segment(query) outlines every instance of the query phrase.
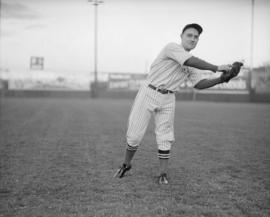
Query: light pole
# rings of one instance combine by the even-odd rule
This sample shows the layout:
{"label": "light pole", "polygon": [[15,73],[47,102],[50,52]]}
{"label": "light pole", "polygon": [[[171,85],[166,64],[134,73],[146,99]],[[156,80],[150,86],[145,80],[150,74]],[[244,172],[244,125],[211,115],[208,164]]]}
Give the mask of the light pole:
{"label": "light pole", "polygon": [[251,0],[251,35],[250,39],[251,37],[250,46],[250,62],[249,79],[249,91],[252,98],[253,93],[252,80],[253,63],[253,55],[254,49],[253,51],[254,35],[254,6],[255,0]]}
{"label": "light pole", "polygon": [[103,1],[97,0],[89,0],[87,1],[92,2],[95,8],[94,13],[94,85],[93,85],[91,90],[92,94],[93,97],[97,97],[98,85],[98,8],[99,4],[103,3]]}

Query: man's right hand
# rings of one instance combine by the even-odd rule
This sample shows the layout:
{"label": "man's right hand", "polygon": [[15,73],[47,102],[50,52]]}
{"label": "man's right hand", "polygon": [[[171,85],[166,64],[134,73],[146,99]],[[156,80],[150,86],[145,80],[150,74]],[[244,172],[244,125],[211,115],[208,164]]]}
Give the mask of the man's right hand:
{"label": "man's right hand", "polygon": [[231,67],[232,69],[232,65],[228,64],[226,65],[219,65],[217,71],[223,72],[227,72],[230,71]]}

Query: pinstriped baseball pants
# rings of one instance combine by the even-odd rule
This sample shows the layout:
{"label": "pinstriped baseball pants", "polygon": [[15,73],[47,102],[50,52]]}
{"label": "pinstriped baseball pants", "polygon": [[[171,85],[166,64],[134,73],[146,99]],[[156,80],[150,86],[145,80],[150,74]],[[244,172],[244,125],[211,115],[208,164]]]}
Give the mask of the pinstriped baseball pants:
{"label": "pinstriped baseball pants", "polygon": [[171,149],[171,145],[174,140],[174,124],[175,102],[175,94],[162,94],[159,92],[148,87],[147,83],[143,84],[138,92],[131,110],[128,122],[128,128],[126,136],[128,145],[130,149],[136,150],[140,144],[148,126],[150,119],[152,115],[154,116],[155,126],[156,141],[158,146],[159,151],[168,151]]}

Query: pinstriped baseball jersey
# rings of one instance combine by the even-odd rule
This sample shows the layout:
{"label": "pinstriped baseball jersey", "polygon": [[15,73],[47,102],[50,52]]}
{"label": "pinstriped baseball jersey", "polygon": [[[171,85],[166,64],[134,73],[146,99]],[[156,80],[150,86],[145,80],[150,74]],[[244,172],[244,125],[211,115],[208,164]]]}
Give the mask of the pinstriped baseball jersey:
{"label": "pinstriped baseball jersey", "polygon": [[176,92],[178,91],[181,84],[187,79],[188,79],[192,82],[193,86],[199,81],[203,79],[203,75],[199,70],[192,67],[185,66],[183,65],[186,60],[192,56],[192,55],[183,48],[182,45],[175,43],[169,43],[164,47],[151,66],[149,74],[147,78],[147,82],[155,86],[170,90]]}

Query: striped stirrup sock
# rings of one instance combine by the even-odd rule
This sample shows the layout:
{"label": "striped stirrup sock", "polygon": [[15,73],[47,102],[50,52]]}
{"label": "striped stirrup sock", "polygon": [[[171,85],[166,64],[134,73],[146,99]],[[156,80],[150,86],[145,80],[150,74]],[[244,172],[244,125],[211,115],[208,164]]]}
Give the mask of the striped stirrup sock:
{"label": "striped stirrup sock", "polygon": [[137,151],[138,147],[139,146],[130,146],[127,142],[126,148],[127,150],[132,151]]}
{"label": "striped stirrup sock", "polygon": [[160,150],[159,148],[158,153],[158,157],[162,159],[169,159],[170,157],[170,150]]}

